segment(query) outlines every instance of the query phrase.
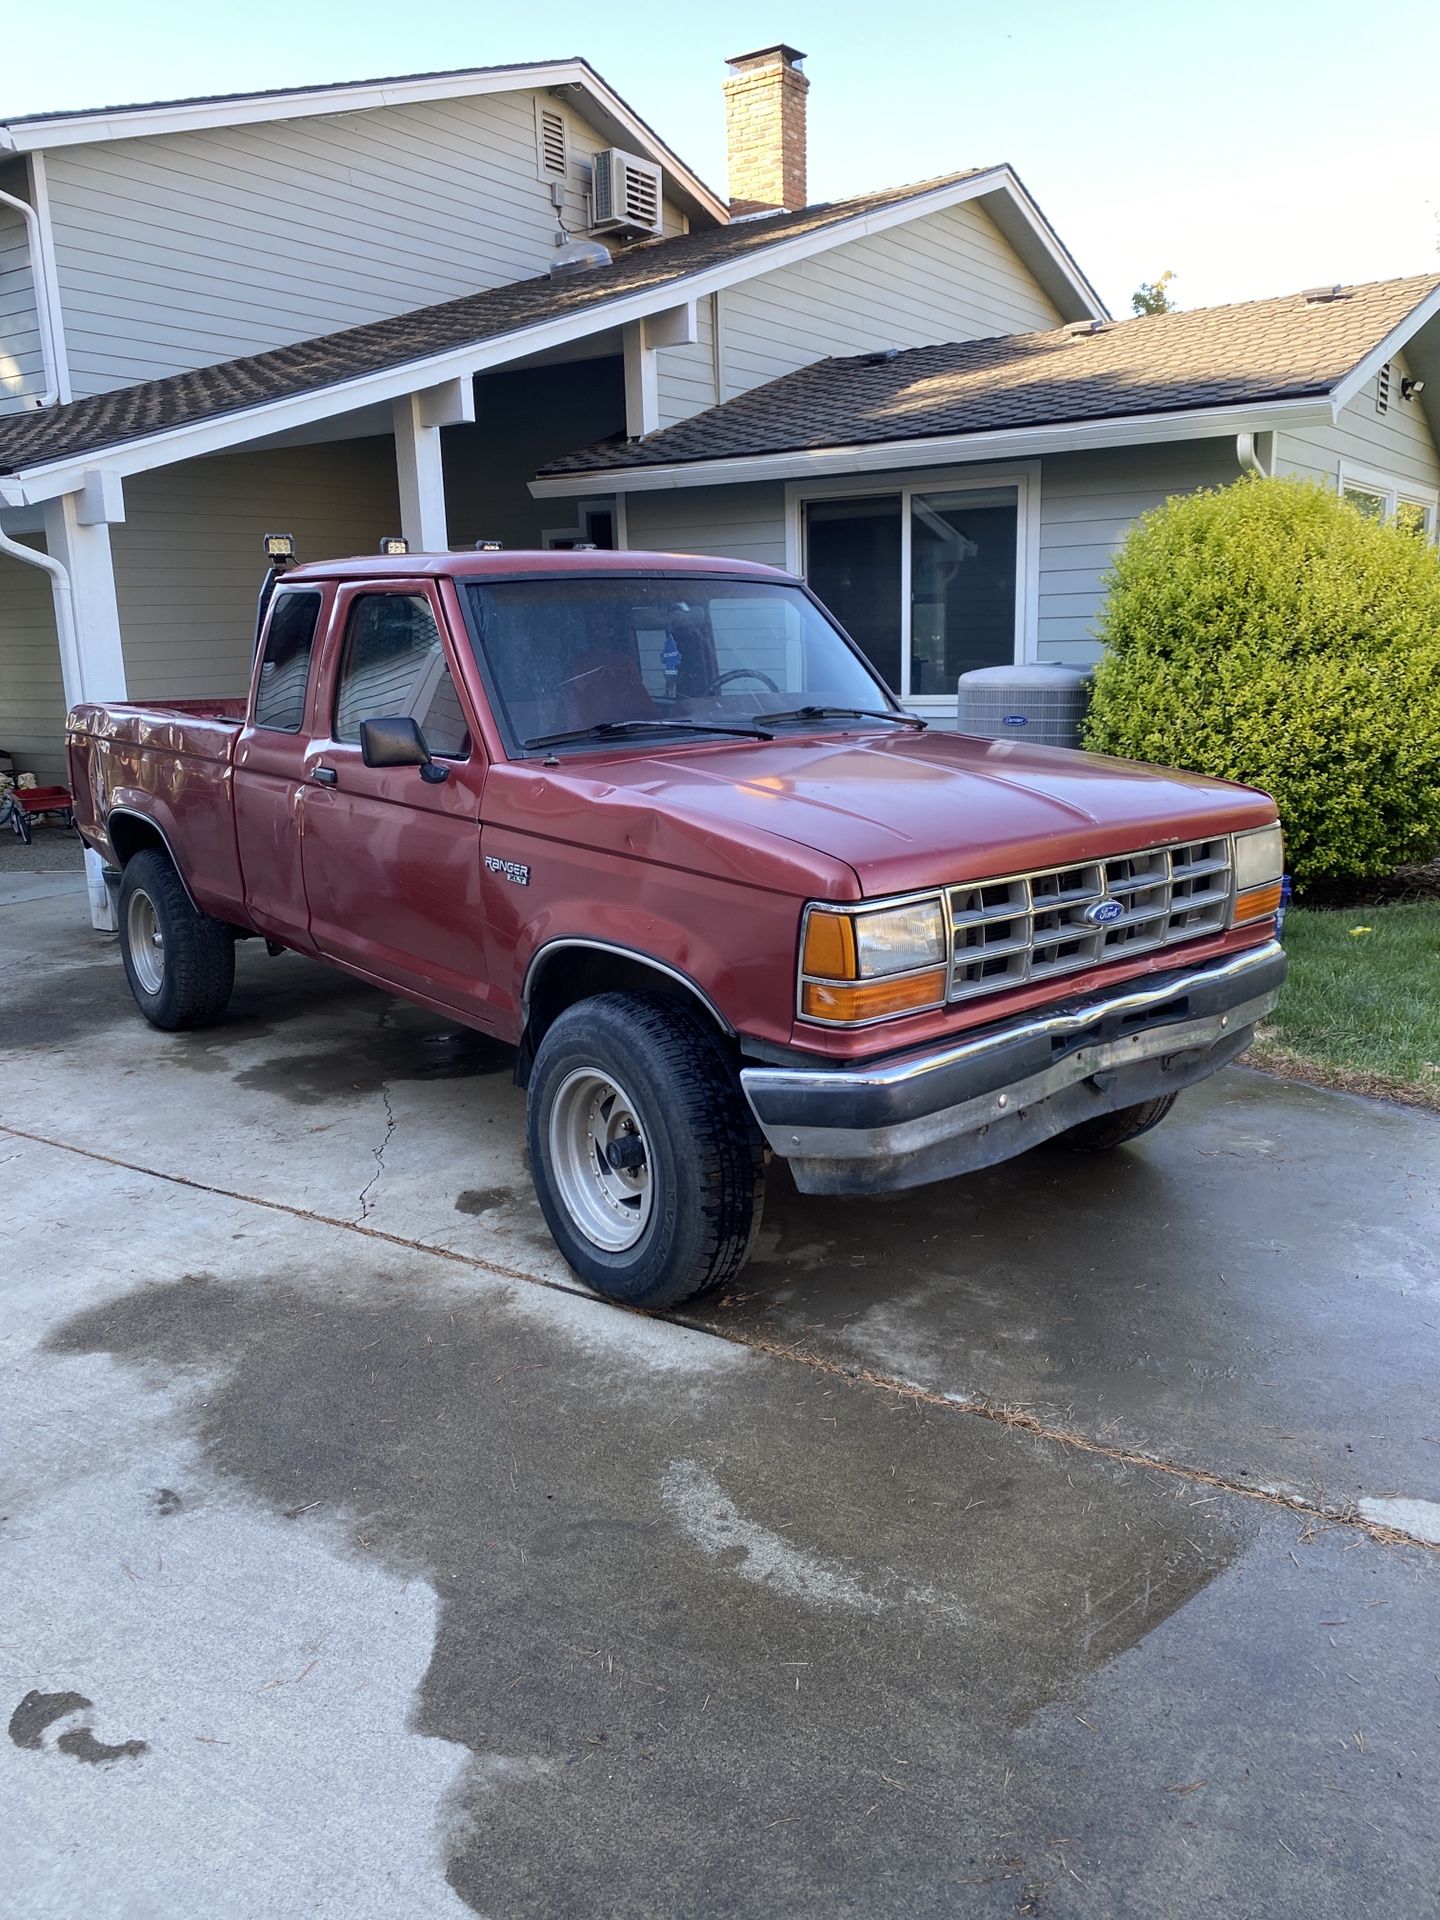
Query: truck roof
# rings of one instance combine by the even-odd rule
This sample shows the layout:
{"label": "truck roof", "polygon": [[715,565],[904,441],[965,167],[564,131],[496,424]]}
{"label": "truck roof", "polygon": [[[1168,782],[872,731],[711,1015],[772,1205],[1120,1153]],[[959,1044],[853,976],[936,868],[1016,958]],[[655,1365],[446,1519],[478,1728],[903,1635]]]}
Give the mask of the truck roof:
{"label": "truck roof", "polygon": [[656,551],[562,551],[513,549],[489,552],[475,551],[356,556],[302,564],[287,571],[285,581],[429,576],[510,578],[568,574],[593,577],[597,575],[712,574],[794,583],[794,576],[774,567],[740,560]]}

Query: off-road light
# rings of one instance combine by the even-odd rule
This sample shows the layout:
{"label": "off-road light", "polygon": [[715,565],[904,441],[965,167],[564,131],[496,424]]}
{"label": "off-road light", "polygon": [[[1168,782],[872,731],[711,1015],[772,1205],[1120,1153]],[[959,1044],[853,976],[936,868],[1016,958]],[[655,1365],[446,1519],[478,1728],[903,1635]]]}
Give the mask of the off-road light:
{"label": "off-road light", "polygon": [[408,542],[403,536],[384,536],[379,543],[379,551],[382,556],[397,557],[407,555],[410,551]]}
{"label": "off-road light", "polygon": [[279,564],[293,559],[295,554],[294,537],[288,534],[268,533],[262,538],[262,545],[266,558],[273,564]]}

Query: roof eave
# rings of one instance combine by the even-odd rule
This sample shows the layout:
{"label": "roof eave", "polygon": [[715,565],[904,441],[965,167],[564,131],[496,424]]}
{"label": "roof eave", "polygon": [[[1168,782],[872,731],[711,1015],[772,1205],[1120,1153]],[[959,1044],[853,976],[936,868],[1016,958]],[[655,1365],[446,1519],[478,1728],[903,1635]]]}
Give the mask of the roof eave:
{"label": "roof eave", "polygon": [[1322,393],[1215,408],[1134,414],[1033,426],[640,467],[598,468],[533,479],[528,488],[535,498],[567,497],[583,493],[632,493],[771,480],[797,480],[907,468],[960,465],[1013,457],[1232,436],[1241,432],[1326,423],[1332,418],[1328,393]]}

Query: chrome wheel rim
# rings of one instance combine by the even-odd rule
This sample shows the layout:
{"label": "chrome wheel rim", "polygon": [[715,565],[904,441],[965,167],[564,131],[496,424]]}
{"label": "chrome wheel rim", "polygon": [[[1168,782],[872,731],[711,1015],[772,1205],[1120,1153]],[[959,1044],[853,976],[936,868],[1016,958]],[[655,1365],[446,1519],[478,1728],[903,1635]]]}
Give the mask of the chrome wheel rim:
{"label": "chrome wheel rim", "polygon": [[616,1081],[595,1069],[578,1069],[565,1076],[551,1104],[548,1132],[549,1153],[554,1182],[571,1221],[588,1240],[606,1252],[623,1252],[637,1244],[645,1230],[652,1210],[653,1188],[649,1148],[634,1102]]}
{"label": "chrome wheel rim", "polygon": [[147,994],[156,995],[163,985],[165,960],[163,936],[154,904],[144,892],[136,891],[130,899],[127,921],[127,947],[137,981]]}

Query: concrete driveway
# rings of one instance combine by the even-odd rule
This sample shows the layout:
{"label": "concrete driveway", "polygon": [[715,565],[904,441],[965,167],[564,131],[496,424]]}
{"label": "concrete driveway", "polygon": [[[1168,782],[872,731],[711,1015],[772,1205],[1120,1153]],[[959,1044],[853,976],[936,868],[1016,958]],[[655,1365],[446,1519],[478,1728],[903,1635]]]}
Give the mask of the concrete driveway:
{"label": "concrete driveway", "polygon": [[10,1920],[58,1916],[795,1916],[1328,1916],[1440,1914],[1440,1555],[1440,1270],[1440,1121],[1230,1070],[1138,1146],[1099,1163],[1054,1151],[900,1201],[812,1201],[774,1180],[760,1254],[733,1296],[671,1321],[628,1315],[579,1294],[545,1234],[522,1163],[521,1104],[503,1051],[301,961],[243,948],[232,1018],[209,1034],[158,1036],[132,1010],[112,943],[88,932],[73,878],[39,873],[0,880],[0,1214],[4,1221],[0,1672],[0,1911]]}

